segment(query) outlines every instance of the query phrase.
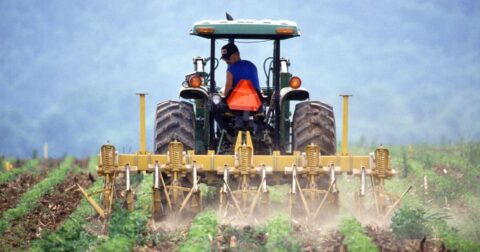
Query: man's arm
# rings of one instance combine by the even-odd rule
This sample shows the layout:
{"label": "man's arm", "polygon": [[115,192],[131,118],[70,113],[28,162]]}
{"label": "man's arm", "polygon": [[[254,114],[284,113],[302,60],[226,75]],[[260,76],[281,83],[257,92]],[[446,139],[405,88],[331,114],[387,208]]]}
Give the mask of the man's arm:
{"label": "man's arm", "polygon": [[226,77],[226,81],[224,94],[226,97],[229,93],[231,88],[232,88],[233,80],[233,75],[228,71],[227,70]]}

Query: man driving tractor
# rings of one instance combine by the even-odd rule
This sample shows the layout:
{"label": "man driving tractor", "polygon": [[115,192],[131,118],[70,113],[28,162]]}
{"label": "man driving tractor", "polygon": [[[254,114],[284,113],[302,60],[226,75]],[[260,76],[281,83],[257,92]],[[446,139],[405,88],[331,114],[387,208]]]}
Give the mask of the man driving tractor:
{"label": "man driving tractor", "polygon": [[226,62],[228,66],[226,76],[226,81],[224,95],[228,96],[229,92],[234,89],[240,80],[250,80],[250,81],[254,88],[260,92],[260,87],[258,77],[257,69],[255,65],[251,62],[247,60],[242,60],[240,57],[240,53],[236,45],[232,43],[228,43],[221,48],[222,59]]}

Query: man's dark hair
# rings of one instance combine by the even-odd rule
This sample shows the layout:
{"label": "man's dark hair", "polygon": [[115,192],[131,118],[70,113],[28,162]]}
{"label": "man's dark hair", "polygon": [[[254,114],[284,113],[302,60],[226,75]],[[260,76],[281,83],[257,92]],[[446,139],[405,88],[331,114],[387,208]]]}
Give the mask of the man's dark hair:
{"label": "man's dark hair", "polygon": [[231,55],[239,51],[236,45],[232,43],[229,43],[225,45],[221,48],[221,54],[222,54],[221,58],[227,60],[225,59],[229,59]]}

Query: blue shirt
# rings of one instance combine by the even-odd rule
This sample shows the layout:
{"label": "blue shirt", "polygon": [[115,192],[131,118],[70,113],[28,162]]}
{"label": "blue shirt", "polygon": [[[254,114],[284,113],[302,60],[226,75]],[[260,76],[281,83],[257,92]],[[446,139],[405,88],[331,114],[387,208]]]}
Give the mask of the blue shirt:
{"label": "blue shirt", "polygon": [[235,88],[239,81],[243,79],[250,80],[254,88],[260,91],[260,87],[258,77],[257,69],[255,65],[249,61],[245,60],[239,60],[233,64],[228,67],[227,71],[231,73],[233,77],[232,90]]}

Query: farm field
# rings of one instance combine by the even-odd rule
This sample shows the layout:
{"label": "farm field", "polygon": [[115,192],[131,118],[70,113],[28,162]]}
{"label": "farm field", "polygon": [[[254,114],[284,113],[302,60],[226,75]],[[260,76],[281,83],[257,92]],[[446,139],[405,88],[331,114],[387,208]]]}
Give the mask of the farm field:
{"label": "farm field", "polygon": [[[376,217],[372,199],[367,197],[361,207],[355,204],[355,194],[359,186],[358,179],[345,175],[337,179],[340,192],[340,205],[337,215],[319,216],[319,223],[306,222],[297,216],[293,218],[276,206],[287,199],[288,186],[270,186],[270,211],[267,217],[240,220],[221,216],[216,211],[214,188],[201,185],[205,209],[196,215],[172,216],[155,221],[151,216],[153,175],[140,173],[132,176],[131,181],[135,197],[134,210],[130,212],[126,209],[124,187],[120,178],[117,184],[116,202],[109,220],[102,220],[77,189],[77,183],[90,192],[101,190],[104,179],[96,175],[97,157],[79,160],[72,157],[56,160],[17,160],[3,157],[0,178],[0,251],[346,251],[429,251],[480,251],[480,142],[466,142],[458,144],[391,146],[392,165],[397,172],[397,176],[385,183],[388,193],[399,196],[410,186],[413,186],[385,222]],[[356,146],[351,148],[352,154],[365,154],[376,146]],[[15,165],[10,171],[4,168],[7,161]],[[95,199],[99,202],[100,198],[96,194]]]}

